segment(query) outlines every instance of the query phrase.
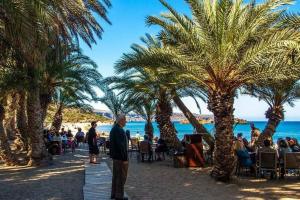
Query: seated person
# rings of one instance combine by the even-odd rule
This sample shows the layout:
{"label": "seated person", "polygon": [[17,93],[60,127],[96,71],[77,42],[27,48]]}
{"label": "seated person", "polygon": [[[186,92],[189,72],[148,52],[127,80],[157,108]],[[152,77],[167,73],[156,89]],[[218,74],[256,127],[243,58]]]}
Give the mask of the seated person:
{"label": "seated person", "polygon": [[237,136],[237,140],[241,140],[242,142],[243,138],[243,134],[242,133],[238,133]]}
{"label": "seated person", "polygon": [[[149,138],[148,135],[144,135],[144,140],[141,142],[149,144],[148,145],[148,156],[149,154],[148,158],[148,162],[150,162],[152,157],[152,149],[151,144],[152,146],[152,142]],[[144,162],[144,159],[145,153],[143,153],[141,154],[142,158],[142,162]]]}
{"label": "seated person", "polygon": [[61,143],[63,148],[65,148],[67,144],[68,139],[66,133],[63,133],[61,136]]}
{"label": "seated person", "polygon": [[67,138],[73,138],[73,134],[72,134],[71,130],[68,130],[67,135],[66,133]]}
{"label": "seated person", "polygon": [[273,149],[271,145],[272,143],[270,139],[267,139],[263,141],[264,145],[264,146],[258,149],[258,153],[261,152],[276,152],[278,158],[278,154],[277,152],[274,148]]}
{"label": "seated person", "polygon": [[251,131],[251,139],[250,146],[253,147],[254,150],[256,148],[258,139],[260,135],[260,130],[254,126],[254,123],[250,123]]}
{"label": "seated person", "polygon": [[62,142],[61,137],[59,134],[60,133],[55,133],[52,138],[52,141],[55,142],[60,142],[61,143]]}
{"label": "seated person", "polygon": [[294,139],[290,139],[288,142],[288,144],[292,152],[300,152],[300,148],[298,143],[296,139],[292,138]]}
{"label": "seated person", "polygon": [[[257,152],[257,158],[259,161],[259,156],[260,152],[265,152],[270,153],[274,152],[276,155],[278,159],[278,153],[274,148],[273,149],[271,145],[272,143],[270,139],[267,139],[263,141],[264,145],[264,146],[258,149]],[[273,172],[271,172],[271,180],[274,177],[275,173]],[[264,174],[260,174],[263,176],[264,176]]]}
{"label": "seated person", "polygon": [[60,135],[65,134],[66,134],[66,130],[65,132],[64,128],[61,128],[61,130]]}
{"label": "seated person", "polygon": [[78,128],[78,132],[76,133],[75,137],[77,141],[77,144],[83,143],[84,141],[84,131],[83,133],[81,128]]}
{"label": "seated person", "polygon": [[48,131],[47,134],[47,138],[50,143],[53,139],[53,137],[54,133],[52,131]]}
{"label": "seated person", "polygon": [[248,152],[254,152],[254,148],[251,146],[250,145],[247,139],[245,138],[243,138],[242,141],[244,145]]}
{"label": "seated person", "polygon": [[53,154],[59,154],[61,153],[62,145],[62,141],[61,137],[57,131],[52,137],[51,146],[58,146],[57,152],[53,152]]}
{"label": "seated person", "polygon": [[249,154],[242,141],[238,140],[235,142],[235,146],[234,148],[237,155],[239,159],[240,163],[243,167],[251,167],[253,166],[253,162],[252,161]]}
{"label": "seated person", "polygon": [[287,141],[283,139],[279,140],[278,141],[278,150],[279,160],[281,172],[281,174],[280,174],[283,179],[284,175],[284,171],[283,167],[284,163],[284,155],[289,152],[291,152],[291,150],[288,145]]}
{"label": "seated person", "polygon": [[165,139],[164,141],[161,137],[157,142],[157,149],[156,147],[155,152],[158,158],[157,157],[157,161],[161,161],[162,160],[161,157],[161,153],[163,152],[167,152],[168,149],[166,144]]}

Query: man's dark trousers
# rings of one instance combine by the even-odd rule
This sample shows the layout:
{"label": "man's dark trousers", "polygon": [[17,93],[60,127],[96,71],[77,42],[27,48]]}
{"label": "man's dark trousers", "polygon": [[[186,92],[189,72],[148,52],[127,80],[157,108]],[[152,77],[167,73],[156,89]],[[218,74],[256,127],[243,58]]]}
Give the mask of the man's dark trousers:
{"label": "man's dark trousers", "polygon": [[124,198],[124,186],[127,178],[128,166],[128,161],[117,160],[113,160],[113,172],[112,183],[112,187],[111,196],[115,198],[116,199],[120,199]]}

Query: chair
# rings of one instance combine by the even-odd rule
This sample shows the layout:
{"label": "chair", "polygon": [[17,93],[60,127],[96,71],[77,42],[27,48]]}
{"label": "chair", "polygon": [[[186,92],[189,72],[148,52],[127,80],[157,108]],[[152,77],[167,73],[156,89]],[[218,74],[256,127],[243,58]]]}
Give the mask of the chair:
{"label": "chair", "polygon": [[289,172],[289,170],[295,170],[297,171],[299,176],[300,176],[300,152],[294,152],[292,153],[286,153],[284,156],[284,163],[283,168],[284,166],[284,172],[285,174]]}
{"label": "chair", "polygon": [[145,154],[146,155],[148,156],[148,160],[154,161],[153,160],[153,155],[151,145],[150,146],[149,142],[145,141],[141,141],[139,145],[139,152],[141,156],[139,157],[142,158],[142,162]]}
{"label": "chair", "polygon": [[243,173],[241,172],[245,172],[245,174],[250,175],[251,169],[251,167],[249,166],[245,166],[241,163],[244,163],[242,162],[242,158],[240,158],[238,157],[236,165],[236,169],[235,173],[238,177],[239,176]]}
{"label": "chair", "polygon": [[275,173],[275,177],[277,178],[278,171],[278,167],[277,166],[278,160],[276,152],[259,152],[259,156],[258,171],[258,175],[263,175],[261,174],[265,171],[270,171]]}
{"label": "chair", "polygon": [[99,145],[101,152],[105,153],[106,151],[106,144],[105,146],[106,142],[106,138],[104,137],[100,137],[98,143],[99,141]]}
{"label": "chair", "polygon": [[139,143],[138,138],[131,138],[130,141],[129,150],[130,154],[130,158],[132,156],[132,152],[135,152],[133,151],[137,152],[139,148],[139,144],[137,143]]}

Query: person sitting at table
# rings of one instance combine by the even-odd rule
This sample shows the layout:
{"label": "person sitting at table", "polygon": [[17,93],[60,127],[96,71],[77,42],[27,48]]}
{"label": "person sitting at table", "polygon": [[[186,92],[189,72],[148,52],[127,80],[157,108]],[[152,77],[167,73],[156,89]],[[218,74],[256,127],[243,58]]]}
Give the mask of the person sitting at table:
{"label": "person sitting at table", "polygon": [[84,135],[85,137],[84,131],[83,133],[81,128],[78,128],[78,131],[75,136],[76,140],[78,145],[80,146],[80,143],[81,145],[84,141]]}
{"label": "person sitting at table", "polygon": [[289,146],[292,152],[300,152],[300,147],[297,140],[293,138],[294,139],[289,138],[288,143]]}
{"label": "person sitting at table", "polygon": [[[151,144],[152,146],[152,142],[149,138],[148,135],[144,135],[144,139],[141,143],[140,146],[144,145],[143,144],[143,143],[148,145],[148,162],[150,162],[152,157],[152,149]],[[142,162],[144,162],[144,159],[145,153],[141,153],[142,158]]]}
{"label": "person sitting at table", "polygon": [[248,152],[254,152],[255,150],[255,148],[251,146],[250,145],[250,144],[246,138],[243,138],[242,141],[244,145]]}
{"label": "person sitting at table", "polygon": [[251,139],[250,146],[254,149],[258,148],[257,147],[257,142],[260,135],[260,131],[259,129],[255,127],[253,123],[250,123],[251,131]]}
{"label": "person sitting at table", "polygon": [[249,153],[244,145],[243,141],[238,140],[235,142],[235,146],[234,149],[241,165],[244,167],[250,167],[250,169],[253,165],[253,163],[250,157]]}
{"label": "person sitting at table", "polygon": [[67,135],[66,133],[67,138],[73,138],[73,134],[72,134],[71,130],[68,130]]}
{"label": "person sitting at table", "polygon": [[289,152],[291,152],[291,150],[288,145],[287,141],[283,139],[279,139],[281,140],[278,140],[278,152],[280,167],[281,171],[280,173],[280,177],[283,178],[285,172],[283,167],[284,163],[284,155]]}
{"label": "person sitting at table", "polygon": [[54,154],[61,154],[62,150],[62,140],[60,134],[57,132],[53,135],[51,144],[54,145],[56,144],[58,147],[57,152],[54,152]]}
{"label": "person sitting at table", "polygon": [[276,150],[272,147],[272,143],[271,139],[265,139],[263,142],[264,146],[258,149],[259,152],[276,152]]}
{"label": "person sitting at table", "polygon": [[157,161],[161,161],[162,160],[161,157],[161,153],[166,152],[167,150],[167,146],[165,140],[164,141],[161,137],[157,142],[157,146],[155,150],[155,151],[157,158],[158,156]]}
{"label": "person sitting at table", "polygon": [[[257,149],[256,157],[258,161],[259,159],[259,154],[262,152],[271,153],[275,152],[273,153],[276,153],[276,157],[278,158],[278,154],[277,150],[274,149],[271,144],[272,144],[272,143],[271,139],[265,139],[263,142],[264,146],[260,148]],[[274,176],[275,174],[273,171],[271,174],[271,180]],[[264,174],[261,175],[264,176]]]}
{"label": "person sitting at table", "polygon": [[62,132],[61,135],[61,139],[62,149],[66,150],[64,149],[66,149],[68,139],[67,136],[66,132]]}

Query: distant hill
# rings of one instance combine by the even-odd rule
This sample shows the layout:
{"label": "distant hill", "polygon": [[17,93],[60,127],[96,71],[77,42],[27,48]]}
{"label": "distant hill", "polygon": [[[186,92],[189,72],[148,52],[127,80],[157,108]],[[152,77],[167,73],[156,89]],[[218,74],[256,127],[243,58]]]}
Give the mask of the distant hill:
{"label": "distant hill", "polygon": [[[96,114],[92,112],[88,112],[81,109],[75,108],[65,108],[63,112],[63,123],[68,123],[87,122],[95,121],[106,122],[110,122],[111,120],[98,114]],[[52,123],[52,120],[55,113],[57,109],[55,105],[50,105],[48,111],[47,116],[45,122],[48,123]]]}

